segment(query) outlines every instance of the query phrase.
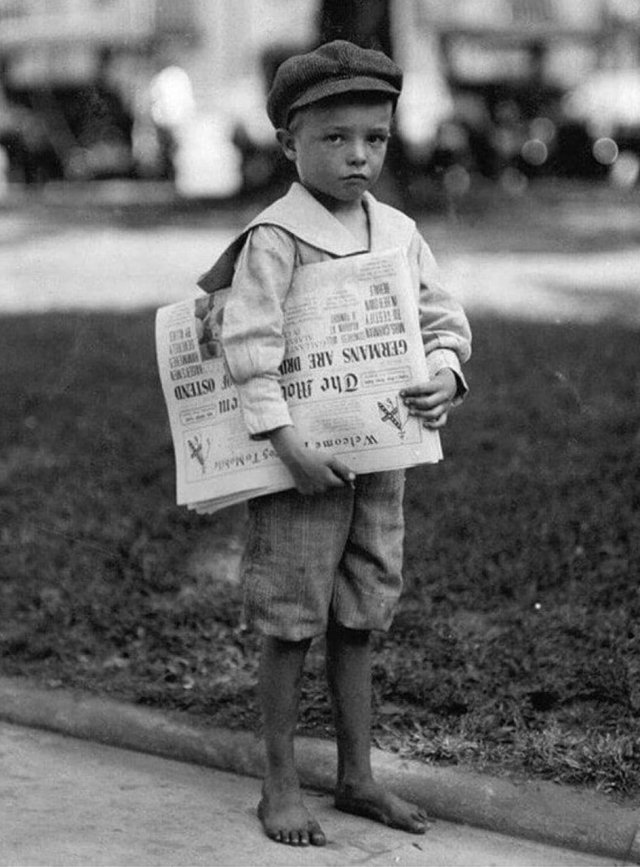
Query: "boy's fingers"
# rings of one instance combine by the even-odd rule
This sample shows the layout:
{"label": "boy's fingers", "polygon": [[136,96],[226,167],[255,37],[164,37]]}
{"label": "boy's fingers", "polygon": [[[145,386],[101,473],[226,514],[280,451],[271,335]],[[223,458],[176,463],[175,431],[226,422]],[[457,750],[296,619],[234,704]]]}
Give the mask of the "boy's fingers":
{"label": "boy's fingers", "polygon": [[410,408],[415,407],[422,409],[429,409],[441,404],[449,401],[449,397],[446,391],[437,388],[427,393],[423,391],[415,394],[406,394],[401,393],[402,398],[406,406]]}
{"label": "boy's fingers", "polygon": [[440,426],[446,423],[447,418],[450,407],[450,403],[443,403],[427,410],[421,410],[412,406],[409,411],[410,415],[422,420],[423,424],[431,426],[437,423]]}
{"label": "boy's fingers", "polygon": [[430,397],[411,398],[405,403],[410,409],[425,410],[430,410],[440,405],[441,401],[440,397],[437,394]]}
{"label": "boy's fingers", "polygon": [[406,405],[410,410],[425,411],[430,411],[438,409],[440,407],[448,407],[449,401],[444,393],[436,393],[427,397],[419,397],[411,398],[405,401]]}
{"label": "boy's fingers", "polygon": [[421,420],[424,427],[433,429],[434,428],[440,428],[446,425],[448,418],[448,407],[442,407],[430,413],[423,413],[417,414]]}
{"label": "boy's fingers", "polygon": [[439,418],[432,420],[423,420],[423,426],[430,429],[438,429],[443,427],[446,425],[448,418],[448,413],[444,412]]}
{"label": "boy's fingers", "polygon": [[356,475],[350,468],[337,459],[333,458],[329,465],[334,474],[343,481],[341,482],[351,485],[353,488],[355,481]]}
{"label": "boy's fingers", "polygon": [[425,383],[413,385],[402,389],[400,392],[400,397],[409,397],[420,396],[426,394],[430,394],[441,388],[441,383],[434,380],[430,380]]}

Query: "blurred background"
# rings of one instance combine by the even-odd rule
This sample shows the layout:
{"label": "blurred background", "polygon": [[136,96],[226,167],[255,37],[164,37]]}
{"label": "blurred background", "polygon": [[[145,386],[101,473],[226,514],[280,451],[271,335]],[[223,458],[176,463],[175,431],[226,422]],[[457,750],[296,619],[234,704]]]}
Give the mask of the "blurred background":
{"label": "blurred background", "polygon": [[165,181],[182,197],[225,199],[274,189],[286,176],[264,108],[265,96],[276,66],[287,56],[340,36],[391,53],[407,72],[392,161],[405,198],[420,206],[439,190],[460,196],[478,181],[488,181],[516,195],[539,177],[588,179],[627,189],[637,184],[640,173],[640,2],[634,0],[325,0],[26,0],[0,0],[0,191],[6,196],[18,188],[92,181]]}

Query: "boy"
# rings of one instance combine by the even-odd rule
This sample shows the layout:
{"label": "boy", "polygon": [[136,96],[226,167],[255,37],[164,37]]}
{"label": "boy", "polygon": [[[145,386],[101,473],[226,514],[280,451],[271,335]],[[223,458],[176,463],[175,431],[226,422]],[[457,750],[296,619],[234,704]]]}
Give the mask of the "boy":
{"label": "boy", "polygon": [[299,179],[285,196],[256,218],[199,284],[209,291],[226,284],[234,268],[232,291],[225,308],[222,339],[230,372],[238,388],[245,423],[251,436],[269,439],[295,480],[295,489],[251,500],[249,536],[243,569],[247,617],[264,635],[259,681],[266,751],[266,771],[258,813],[268,837],[292,845],[324,845],[325,834],[303,804],[294,763],[293,741],[305,654],[314,636],[326,635],[326,669],[334,710],[338,752],[336,807],[415,833],[425,833],[427,817],[422,809],[395,796],[373,781],[370,760],[370,631],[388,629],[401,587],[403,473],[398,471],[355,475],[344,462],[325,452],[306,449],[281,396],[278,368],[283,358],[282,307],[296,267],[354,254],[402,246],[406,252],[417,289],[420,285],[420,318],[430,379],[401,393],[409,411],[433,429],[445,425],[449,409],[467,391],[459,366],[470,355],[470,333],[462,310],[437,285],[433,257],[411,220],[393,208],[378,203],[368,191],[382,171],[394,111],[403,73],[386,55],[339,40],[284,62],[277,72],[266,106],[285,156],[295,164]]}

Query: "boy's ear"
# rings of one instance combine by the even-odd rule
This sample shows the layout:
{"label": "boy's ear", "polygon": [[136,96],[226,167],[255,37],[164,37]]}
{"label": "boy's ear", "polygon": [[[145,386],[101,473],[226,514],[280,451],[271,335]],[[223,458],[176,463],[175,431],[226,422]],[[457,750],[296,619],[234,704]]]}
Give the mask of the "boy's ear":
{"label": "boy's ear", "polygon": [[286,158],[293,162],[295,162],[297,158],[297,153],[294,134],[290,130],[281,128],[276,131],[276,137]]}

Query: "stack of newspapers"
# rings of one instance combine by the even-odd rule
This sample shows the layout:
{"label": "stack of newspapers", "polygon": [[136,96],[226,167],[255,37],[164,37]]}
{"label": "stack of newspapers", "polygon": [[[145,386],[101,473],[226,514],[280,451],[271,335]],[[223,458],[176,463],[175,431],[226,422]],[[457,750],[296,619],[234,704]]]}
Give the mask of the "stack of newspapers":
{"label": "stack of newspapers", "polygon": [[[438,433],[424,428],[419,419],[409,415],[398,393],[405,387],[428,379],[418,319],[417,300],[404,252],[396,249],[381,253],[367,253],[297,268],[284,307],[285,356],[280,367],[280,385],[294,423],[311,449],[321,449],[340,456],[358,474],[437,462],[442,456]],[[245,430],[238,394],[226,367],[219,335],[228,288],[160,308],[156,317],[156,346],[159,372],[169,418],[176,463],[177,503],[205,514],[251,498],[293,487],[292,477],[267,440],[252,439]]]}

